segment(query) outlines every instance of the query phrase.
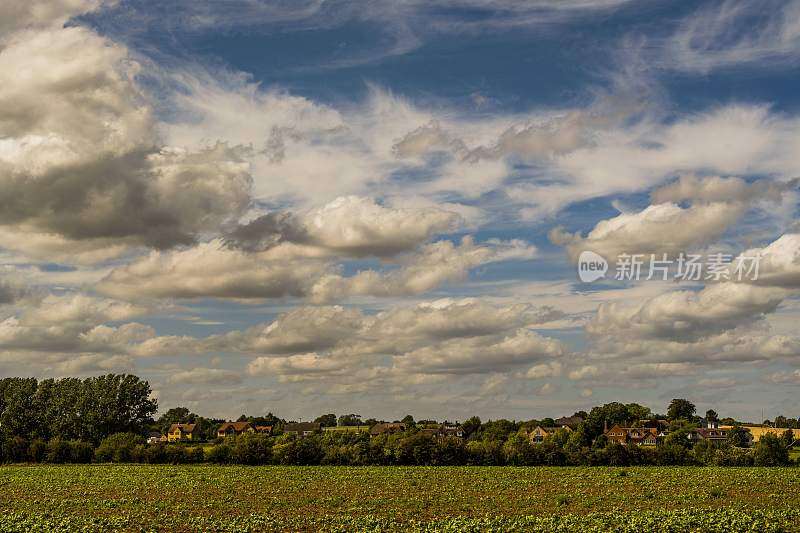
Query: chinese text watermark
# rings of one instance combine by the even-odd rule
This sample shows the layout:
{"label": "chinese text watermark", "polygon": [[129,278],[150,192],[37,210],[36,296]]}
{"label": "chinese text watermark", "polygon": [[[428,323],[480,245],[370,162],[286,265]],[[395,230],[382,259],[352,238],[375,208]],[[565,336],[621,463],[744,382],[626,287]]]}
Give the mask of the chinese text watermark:
{"label": "chinese text watermark", "polygon": [[[673,280],[680,281],[757,281],[761,258],[760,254],[749,255],[745,254],[734,257],[733,254],[713,253],[705,255],[681,253],[673,257],[666,253],[660,254],[623,254],[618,255],[614,263],[613,279],[620,281],[658,280],[663,281]],[[578,277],[583,282],[588,283],[604,278],[609,270],[609,263],[602,255],[587,250],[581,253],[578,260]]]}

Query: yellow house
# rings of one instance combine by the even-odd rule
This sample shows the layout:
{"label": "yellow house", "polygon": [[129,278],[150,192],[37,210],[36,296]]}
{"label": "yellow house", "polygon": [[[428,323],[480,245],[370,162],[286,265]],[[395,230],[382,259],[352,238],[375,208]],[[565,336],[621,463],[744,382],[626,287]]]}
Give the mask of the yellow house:
{"label": "yellow house", "polygon": [[169,442],[188,441],[198,440],[199,436],[199,428],[197,424],[172,424],[169,429],[167,436]]}
{"label": "yellow house", "polygon": [[543,442],[546,438],[553,435],[558,431],[565,431],[569,433],[573,430],[568,426],[564,425],[560,427],[548,427],[544,428],[541,426],[537,426],[534,430],[529,433],[529,438],[532,443],[539,443]]}

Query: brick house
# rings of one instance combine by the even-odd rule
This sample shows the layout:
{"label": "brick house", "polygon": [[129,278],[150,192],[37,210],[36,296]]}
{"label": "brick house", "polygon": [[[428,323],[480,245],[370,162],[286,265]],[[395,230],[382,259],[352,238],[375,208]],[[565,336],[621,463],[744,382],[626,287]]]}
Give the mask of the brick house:
{"label": "brick house", "polygon": [[608,440],[622,445],[633,444],[643,446],[655,446],[661,435],[657,428],[637,427],[623,427],[616,423],[613,427],[604,432]]}
{"label": "brick house", "polygon": [[253,433],[255,430],[249,422],[244,421],[242,422],[225,422],[217,429],[217,437],[220,438],[239,435],[246,433]]}
{"label": "brick house", "polygon": [[378,423],[373,426],[370,430],[370,435],[375,436],[383,434],[390,434],[407,431],[406,424],[402,423]]}
{"label": "brick house", "polygon": [[307,436],[321,431],[321,424],[314,422],[301,422],[297,423],[286,423],[282,431],[287,434],[294,434],[300,436]]}

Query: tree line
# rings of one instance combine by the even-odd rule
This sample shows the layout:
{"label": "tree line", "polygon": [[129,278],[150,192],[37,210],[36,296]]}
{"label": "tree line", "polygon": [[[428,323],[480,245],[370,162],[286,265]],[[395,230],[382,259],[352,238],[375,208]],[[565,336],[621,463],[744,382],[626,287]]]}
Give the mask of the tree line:
{"label": "tree line", "polygon": [[[686,436],[701,422],[692,403],[683,399],[672,400],[665,415],[654,414],[646,406],[614,402],[573,414],[583,420],[570,431],[558,429],[540,443],[532,443],[527,434],[537,426],[552,427],[556,422],[551,418],[524,421],[468,419],[461,423],[464,437],[444,436],[424,431],[436,420],[415,420],[410,414],[399,420],[406,424],[406,431],[372,436],[367,431],[325,431],[302,437],[281,432],[287,421],[272,414],[257,417],[242,415],[238,420],[275,427],[273,434],[247,434],[217,439],[216,430],[224,420],[201,417],[182,407],[171,408],[156,420],[157,402],[152,398],[149,384],[134,375],[108,375],[84,379],[70,378],[58,379],[6,378],[0,380],[0,462],[116,462],[317,465],[601,465],[677,465],[776,466],[792,464],[789,454],[795,436],[764,435],[752,449],[747,449],[746,434],[735,419],[722,419],[718,422],[734,426],[725,442],[700,441],[695,444]],[[660,419],[669,420],[667,435],[654,447],[616,444],[605,437],[604,430],[616,424],[629,426]],[[152,430],[164,434],[172,423],[198,423],[204,443],[146,443],[146,437]],[[353,415],[324,414],[315,420],[324,427],[371,426],[380,421]],[[798,427],[798,420],[779,417],[786,427]],[[708,410],[705,420],[718,419],[716,412]]]}

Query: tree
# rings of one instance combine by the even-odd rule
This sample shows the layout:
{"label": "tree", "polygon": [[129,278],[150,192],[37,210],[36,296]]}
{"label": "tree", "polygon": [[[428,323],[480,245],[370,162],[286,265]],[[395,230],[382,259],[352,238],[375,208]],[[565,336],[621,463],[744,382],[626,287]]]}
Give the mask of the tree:
{"label": "tree", "polygon": [[781,438],[786,448],[791,448],[794,443],[794,433],[791,429],[787,429],[782,435]]}
{"label": "tree", "polygon": [[695,405],[686,399],[673,399],[668,407],[667,416],[669,420],[676,420],[680,419],[689,421],[693,419],[696,409]]}
{"label": "tree", "polygon": [[734,425],[734,427],[728,430],[728,434],[727,441],[731,446],[741,448],[747,447],[749,443],[749,432],[745,429],[738,425]]}
{"label": "tree", "polygon": [[401,422],[407,425],[408,426],[413,426],[415,423],[414,417],[409,414],[407,415],[401,419]]}
{"label": "tree", "polygon": [[127,432],[142,434],[157,409],[157,402],[150,397],[152,392],[148,383],[133,375],[123,375],[110,374],[84,380],[83,393],[80,399],[79,408],[84,415],[84,440],[99,442],[111,434]]}
{"label": "tree", "polygon": [[197,416],[187,408],[183,407],[174,407],[166,411],[157,421],[160,431],[165,434],[168,432],[169,427],[173,424],[179,423],[181,424],[194,422]]}
{"label": "tree", "polygon": [[650,408],[633,403],[627,405],[617,402],[612,402],[601,406],[597,406],[592,409],[582,424],[583,425],[584,445],[589,446],[598,436],[602,434],[606,426],[610,428],[615,424],[626,425],[647,417],[650,415]]}
{"label": "tree", "polygon": [[473,416],[466,420],[462,425],[465,435],[468,438],[477,432],[481,425],[481,420],[478,416]]}
{"label": "tree", "polygon": [[331,413],[332,414],[327,414],[317,417],[313,422],[318,423],[323,427],[332,427],[337,425],[337,419],[336,415]]}
{"label": "tree", "polygon": [[29,438],[35,430],[37,422],[33,407],[33,401],[38,385],[37,380],[33,378],[7,378],[0,381],[0,428],[7,437],[17,436],[25,438]]}
{"label": "tree", "polygon": [[695,428],[695,425],[690,423],[678,423],[671,426],[669,434],[664,438],[664,445],[673,446],[671,447],[677,446],[685,448],[689,447],[691,443],[690,437]]}
{"label": "tree", "polygon": [[359,426],[363,424],[362,420],[360,415],[356,414],[350,414],[346,415],[339,416],[338,423],[339,426]]}
{"label": "tree", "polygon": [[784,466],[789,464],[790,460],[788,450],[784,443],[783,439],[775,435],[767,433],[761,436],[753,451],[754,463],[755,466]]}
{"label": "tree", "polygon": [[718,422],[718,416],[717,412],[712,409],[710,409],[706,411],[705,418],[707,422]]}

